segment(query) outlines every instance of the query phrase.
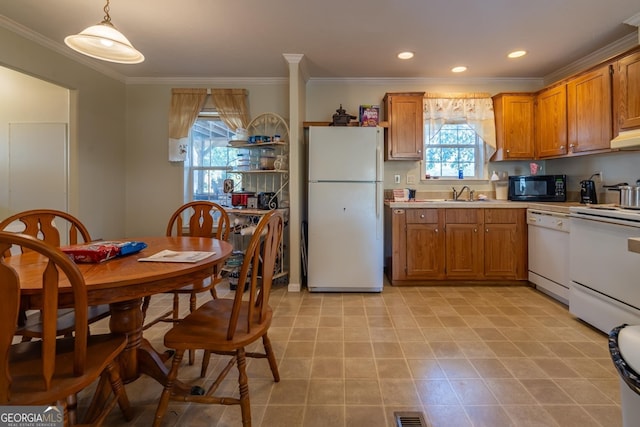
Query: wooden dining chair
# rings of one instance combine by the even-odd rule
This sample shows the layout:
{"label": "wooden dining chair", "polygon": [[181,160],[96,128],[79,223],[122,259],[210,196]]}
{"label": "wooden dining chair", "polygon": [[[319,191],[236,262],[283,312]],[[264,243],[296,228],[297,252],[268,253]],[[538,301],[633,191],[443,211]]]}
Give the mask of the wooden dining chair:
{"label": "wooden dining chair", "polygon": [[[223,207],[213,202],[207,201],[193,201],[183,205],[174,212],[168,223],[166,231],[166,236],[184,236],[213,238],[228,241],[231,234],[230,219]],[[180,321],[180,295],[189,294],[189,308],[192,313],[196,308],[197,294],[209,291],[214,299],[218,297],[214,287],[222,280],[219,270],[212,277],[189,284],[179,289],[167,292],[173,294],[173,305],[171,310],[164,313],[150,321],[145,323],[144,330],[159,322],[168,322],[175,323]],[[150,296],[143,298],[142,312],[144,321],[150,302]],[[193,365],[195,358],[194,353],[190,352],[189,363]],[[185,224],[185,216],[189,217]]]}
{"label": "wooden dining chair", "polygon": [[[58,247],[62,244],[74,244],[90,242],[91,238],[88,230],[79,219],[65,212],[51,209],[36,209],[17,213],[5,219],[0,222],[0,231],[13,231],[28,235],[44,241],[51,245]],[[20,327],[16,330],[16,334],[22,336],[25,341],[42,337],[42,320],[40,311],[22,311],[19,320]],[[75,318],[73,309],[59,309],[57,331],[59,335],[70,335],[74,330]],[[88,307],[88,322],[93,323],[110,316],[110,309],[108,304]],[[66,242],[62,241],[62,231],[68,231]],[[18,248],[18,252],[29,251],[24,248]],[[6,256],[12,255],[10,249]],[[16,226],[16,222],[21,223],[20,227]]]}
{"label": "wooden dining chair", "polygon": [[[120,407],[126,420],[130,420],[133,414],[119,372],[116,359],[127,344],[127,337],[119,334],[89,335],[87,316],[88,310],[87,291],[84,279],[74,262],[56,247],[28,235],[0,231],[0,284],[2,291],[0,302],[0,359],[0,405],[59,405],[64,408],[64,426],[74,422],[77,414],[68,412],[67,400],[99,379],[102,384],[110,383],[113,394],[104,401],[93,399],[83,421],[92,425],[100,425],[117,403]],[[42,284],[42,334],[39,340],[13,343],[21,306],[21,281]],[[60,337],[57,330],[58,301],[63,291],[66,301],[71,293],[75,315],[74,336]],[[19,246],[25,251],[36,251],[42,259],[27,269],[15,270],[6,260],[7,251],[13,246]]]}
{"label": "wooden dining chair", "polygon": [[[243,265],[240,270],[240,283],[250,283],[245,294],[241,285],[237,287],[233,299],[221,298],[210,300],[188,315],[165,334],[164,341],[165,346],[175,351],[170,371],[158,405],[153,426],[159,427],[168,408],[169,400],[211,404],[240,405],[242,414],[243,426],[251,426],[251,419],[248,380],[246,369],[246,357],[267,358],[275,383],[280,380],[276,359],[267,333],[272,319],[272,310],[269,305],[269,299],[273,278],[275,265],[283,230],[283,215],[276,211],[270,211],[260,220],[246,249]],[[206,359],[213,353],[232,357],[205,393],[204,388],[196,387],[192,395],[182,395],[173,391],[173,384],[177,377],[185,351],[193,349],[204,349]],[[214,396],[219,386],[235,364],[238,370],[239,396]],[[244,348],[262,338],[264,353],[246,352]]]}

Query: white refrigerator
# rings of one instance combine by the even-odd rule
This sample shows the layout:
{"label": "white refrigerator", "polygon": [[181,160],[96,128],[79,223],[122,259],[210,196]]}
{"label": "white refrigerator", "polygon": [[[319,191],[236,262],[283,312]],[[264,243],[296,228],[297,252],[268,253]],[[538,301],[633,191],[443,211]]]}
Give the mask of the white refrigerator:
{"label": "white refrigerator", "polygon": [[377,127],[309,127],[308,163],[309,181],[308,193],[307,274],[307,285],[310,292],[381,292],[383,288],[383,165],[382,130]]}

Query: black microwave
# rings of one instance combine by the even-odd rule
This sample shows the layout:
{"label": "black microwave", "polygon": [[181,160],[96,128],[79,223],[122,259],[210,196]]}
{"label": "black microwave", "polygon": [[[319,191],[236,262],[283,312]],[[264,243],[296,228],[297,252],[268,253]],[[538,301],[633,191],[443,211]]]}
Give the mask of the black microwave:
{"label": "black microwave", "polygon": [[517,201],[546,202],[566,202],[566,175],[527,175],[525,176],[509,176],[508,200]]}

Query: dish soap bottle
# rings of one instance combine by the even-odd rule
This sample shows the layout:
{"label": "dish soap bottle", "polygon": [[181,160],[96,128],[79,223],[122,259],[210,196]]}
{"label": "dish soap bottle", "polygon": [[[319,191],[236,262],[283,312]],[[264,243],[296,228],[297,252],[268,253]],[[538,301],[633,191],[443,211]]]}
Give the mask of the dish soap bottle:
{"label": "dish soap bottle", "polygon": [[496,171],[494,170],[492,175],[490,179],[492,181],[498,181],[500,179]]}

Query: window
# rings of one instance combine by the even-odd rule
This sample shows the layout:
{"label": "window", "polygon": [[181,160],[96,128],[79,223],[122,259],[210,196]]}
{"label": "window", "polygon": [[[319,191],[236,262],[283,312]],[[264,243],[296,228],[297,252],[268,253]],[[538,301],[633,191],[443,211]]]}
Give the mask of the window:
{"label": "window", "polygon": [[433,177],[458,178],[460,169],[465,178],[481,178],[483,174],[483,141],[474,130],[466,123],[446,123],[429,139],[430,132],[427,124],[424,156],[425,174]]}
{"label": "window", "polygon": [[424,157],[424,174],[436,177],[459,179],[460,169],[464,178],[471,178],[480,179],[487,178],[485,161],[495,152],[495,127],[492,98],[487,94],[474,93],[468,94],[432,94],[426,93],[424,101],[424,128],[425,132]]}
{"label": "window", "polygon": [[[189,147],[184,165],[185,177],[185,202],[196,200],[209,200],[222,205],[230,206],[230,196],[224,192],[224,181],[227,177],[227,171],[233,166],[235,150],[228,150],[228,141],[233,139],[234,135],[219,118],[216,113],[202,113],[195,122],[189,133]],[[241,186],[241,182],[236,184]]]}

